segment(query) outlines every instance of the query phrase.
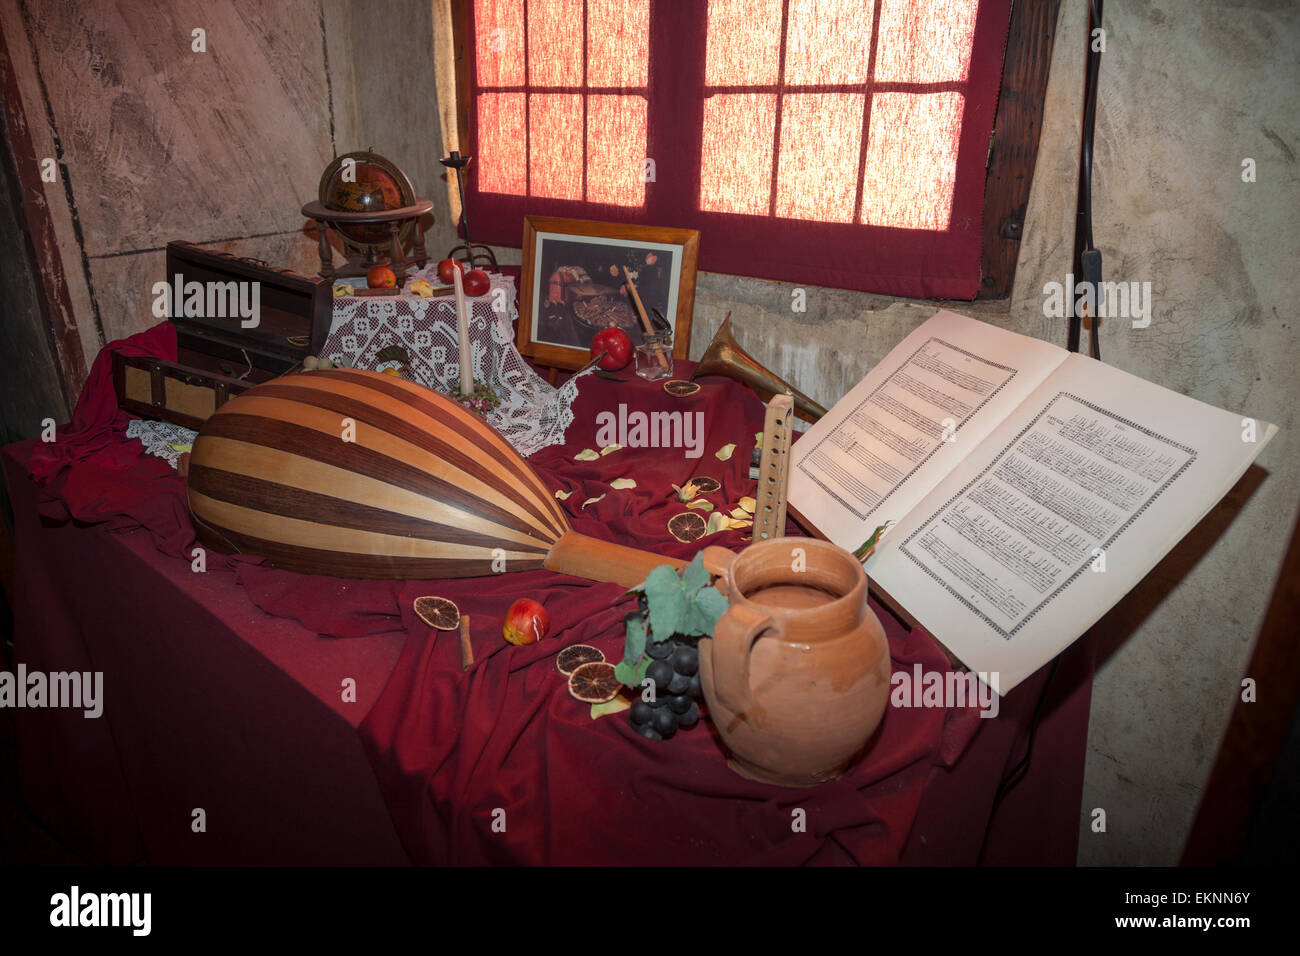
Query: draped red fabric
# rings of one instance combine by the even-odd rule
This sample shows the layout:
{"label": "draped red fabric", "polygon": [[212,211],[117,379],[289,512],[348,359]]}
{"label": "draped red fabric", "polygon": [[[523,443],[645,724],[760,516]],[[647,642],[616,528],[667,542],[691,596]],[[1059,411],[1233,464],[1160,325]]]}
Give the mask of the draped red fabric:
{"label": "draped red fabric", "polygon": [[1012,0],[477,0],[471,6],[471,110],[464,151],[474,156],[466,182],[473,239],[513,247],[521,241],[524,215],[545,215],[695,228],[701,230],[701,270],[921,298],[973,298],[979,286],[985,170]]}

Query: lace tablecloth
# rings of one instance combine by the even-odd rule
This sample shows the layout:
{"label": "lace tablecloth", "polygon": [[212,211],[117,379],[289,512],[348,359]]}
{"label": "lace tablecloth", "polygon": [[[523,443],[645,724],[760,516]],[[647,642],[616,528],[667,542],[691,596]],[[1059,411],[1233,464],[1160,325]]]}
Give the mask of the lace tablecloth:
{"label": "lace tablecloth", "polygon": [[[401,366],[404,375],[411,380],[443,393],[459,385],[460,360],[455,304],[453,296],[425,299],[409,293],[391,297],[342,296],[335,299],[332,326],[321,354],[336,364],[376,371]],[[577,393],[578,374],[556,389],[536,374],[516,349],[513,323],[518,316],[514,278],[491,273],[489,293],[469,300],[472,367],[474,381],[490,385],[502,402],[486,419],[524,458],[542,448],[562,442],[573,417],[570,408]],[[404,348],[409,358],[405,366],[400,360],[379,360],[378,353],[393,344]],[[437,286],[436,264],[408,277],[408,282],[421,278]]]}

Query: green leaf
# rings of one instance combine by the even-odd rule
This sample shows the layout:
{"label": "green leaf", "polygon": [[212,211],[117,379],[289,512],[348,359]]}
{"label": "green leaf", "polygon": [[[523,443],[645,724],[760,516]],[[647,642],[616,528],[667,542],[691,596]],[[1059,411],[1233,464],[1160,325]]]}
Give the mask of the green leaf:
{"label": "green leaf", "polygon": [[625,622],[625,641],[623,662],[634,667],[644,653],[646,642],[646,633],[643,619],[639,616],[629,616]]}
{"label": "green leaf", "polygon": [[406,349],[399,345],[390,345],[378,351],[375,357],[376,361],[380,363],[391,361],[398,361],[404,363],[409,363],[409,355]]}
{"label": "green leaf", "polygon": [[641,686],[651,660],[648,656],[643,656],[639,662],[634,665],[630,665],[625,661],[619,663],[615,668],[615,675],[617,679],[628,687],[637,688]]}
{"label": "green leaf", "polygon": [[877,527],[871,536],[853,552],[854,556],[860,561],[864,561],[871,555],[878,543],[882,534],[890,525],[894,523],[892,519]]}
{"label": "green leaf", "polygon": [[590,716],[593,720],[612,714],[616,714],[630,709],[630,702],[620,694],[607,702],[591,705]]}
{"label": "green leaf", "polygon": [[699,590],[699,588],[708,584],[710,575],[704,567],[702,552],[698,552],[682,572],[682,582],[688,596]]}
{"label": "green leaf", "polygon": [[661,642],[670,638],[679,631],[686,604],[686,594],[676,571],[671,565],[662,565],[652,570],[645,582],[645,592],[649,606],[650,627],[652,639],[656,642]]}
{"label": "green leaf", "polygon": [[693,635],[711,636],[717,621],[728,608],[727,598],[712,587],[706,587],[700,589],[689,601],[682,622],[682,633]]}
{"label": "green leaf", "polygon": [[621,661],[615,667],[615,678],[625,685],[631,687],[639,686],[635,676],[636,669],[634,665],[630,665],[625,661]]}

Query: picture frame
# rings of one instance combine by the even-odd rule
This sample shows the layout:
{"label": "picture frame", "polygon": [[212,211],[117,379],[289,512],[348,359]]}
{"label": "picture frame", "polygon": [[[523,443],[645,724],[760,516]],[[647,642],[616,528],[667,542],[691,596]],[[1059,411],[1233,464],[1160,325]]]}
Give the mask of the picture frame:
{"label": "picture frame", "polygon": [[635,346],[642,341],[643,328],[626,290],[622,270],[626,266],[649,316],[656,307],[673,326],[673,358],[684,360],[688,357],[694,303],[699,240],[699,230],[526,215],[524,229],[517,345],[520,353],[547,367],[576,370],[590,363],[590,340],[600,329],[612,325],[626,329]]}

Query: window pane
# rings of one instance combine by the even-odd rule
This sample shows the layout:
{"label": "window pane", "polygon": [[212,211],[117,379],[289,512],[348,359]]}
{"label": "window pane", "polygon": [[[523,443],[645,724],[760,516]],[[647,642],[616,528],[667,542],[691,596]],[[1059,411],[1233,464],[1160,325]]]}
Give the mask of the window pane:
{"label": "window pane", "polygon": [[598,87],[646,87],[648,80],[649,26],[649,0],[588,0],[588,85]]}
{"label": "window pane", "polygon": [[582,85],[583,0],[528,0],[528,49],[529,83],[531,87],[546,86],[565,86],[576,87]]}
{"label": "window pane", "polygon": [[707,211],[768,216],[772,173],[776,106],[776,94],[747,94],[721,94],[705,98],[704,109],[700,208]]}
{"label": "window pane", "polygon": [[781,139],[776,206],[777,217],[830,222],[853,222],[865,97],[860,94],[829,93],[785,95],[782,100]]}
{"label": "window pane", "polygon": [[587,197],[589,201],[625,206],[641,206],[645,198],[645,183],[643,173],[646,155],[647,101],[643,96],[592,95],[588,102],[588,146]]}
{"label": "window pane", "polygon": [[582,98],[580,94],[529,94],[530,149],[529,154],[529,195],[540,197],[581,200],[582,196],[583,129]]}
{"label": "window pane", "polygon": [[523,49],[523,0],[475,0],[474,13],[478,83],[483,86],[521,86],[525,83]]}
{"label": "window pane", "polygon": [[520,195],[525,194],[525,123],[524,94],[482,94],[477,99],[477,179],[479,191]]}
{"label": "window pane", "polygon": [[875,95],[872,106],[863,196],[863,222],[873,225],[915,229],[946,230],[949,224],[955,183],[957,155],[965,97],[956,93],[914,94],[888,93]]}
{"label": "window pane", "polygon": [[973,41],[978,0],[882,0],[879,40],[875,72],[877,81],[926,83],[933,82],[964,82],[967,78]]}
{"label": "window pane", "polygon": [[786,84],[819,84],[862,83],[867,82],[873,12],[873,0],[790,0],[788,10],[787,43],[785,78]]}
{"label": "window pane", "polygon": [[708,0],[707,48],[706,57],[706,85],[742,85],[775,84],[778,78],[782,0]]}

